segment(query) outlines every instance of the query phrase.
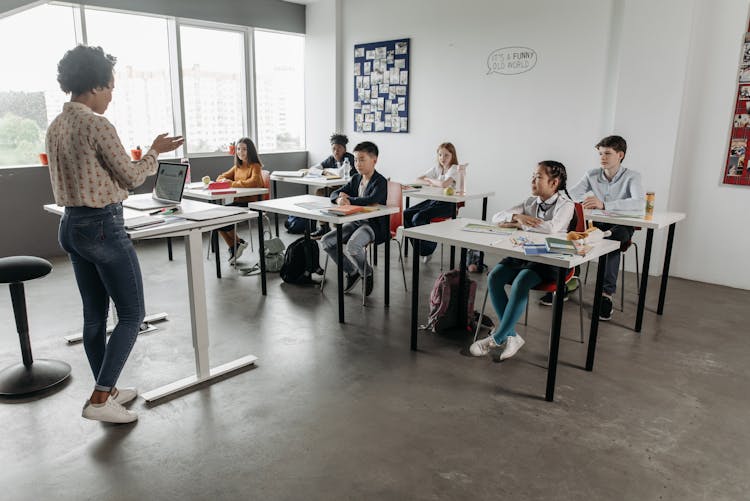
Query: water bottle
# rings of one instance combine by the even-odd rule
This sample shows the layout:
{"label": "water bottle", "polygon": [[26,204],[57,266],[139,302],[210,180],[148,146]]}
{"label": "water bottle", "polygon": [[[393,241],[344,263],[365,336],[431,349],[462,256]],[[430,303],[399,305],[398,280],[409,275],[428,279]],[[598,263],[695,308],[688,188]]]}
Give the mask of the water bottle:
{"label": "water bottle", "polygon": [[465,190],[465,184],[466,168],[467,164],[460,164],[458,167],[458,174],[456,184],[456,193],[463,194]]}
{"label": "water bottle", "polygon": [[343,178],[348,181],[350,178],[350,174],[351,166],[349,162],[348,158],[345,158],[343,163],[343,167],[344,171],[343,174]]}
{"label": "water bottle", "polygon": [[181,158],[180,163],[184,165],[187,165],[187,171],[185,179],[185,183],[186,185],[191,183],[191,176],[189,159],[187,158]]}

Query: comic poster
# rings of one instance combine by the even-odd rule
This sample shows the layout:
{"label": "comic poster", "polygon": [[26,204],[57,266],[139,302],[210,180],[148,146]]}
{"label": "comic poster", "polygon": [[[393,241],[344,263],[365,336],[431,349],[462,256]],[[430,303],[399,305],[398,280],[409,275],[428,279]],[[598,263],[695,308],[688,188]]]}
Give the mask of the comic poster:
{"label": "comic poster", "polygon": [[747,164],[748,159],[747,154],[748,138],[750,138],[750,33],[746,33],[738,71],[738,80],[734,111],[732,118],[730,139],[725,163],[723,169],[723,176],[722,183],[728,185],[750,186],[750,171]]}

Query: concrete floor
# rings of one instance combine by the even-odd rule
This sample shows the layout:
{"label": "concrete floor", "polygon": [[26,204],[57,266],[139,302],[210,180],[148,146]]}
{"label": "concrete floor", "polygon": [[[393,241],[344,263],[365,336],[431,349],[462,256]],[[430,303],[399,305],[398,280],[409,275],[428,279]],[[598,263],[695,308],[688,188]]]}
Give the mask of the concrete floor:
{"label": "concrete floor", "polygon": [[[409,301],[393,257],[391,308],[383,309],[381,275],[369,305],[362,309],[358,292],[346,301],[347,325],[338,325],[335,286],[324,291],[282,284],[277,275],[269,277],[268,297],[260,296],[259,277],[242,277],[224,266],[224,279],[215,279],[212,262],[205,262],[213,365],[250,353],[260,357],[256,368],[152,407],[139,398],[132,407],[141,416],[136,425],[106,425],[81,419],[80,410],[93,385],[82,345],[66,345],[61,336],[80,331],[80,300],[67,259],[55,259],[52,275],[26,284],[34,356],[66,360],[74,368],[68,384],[40,398],[0,400],[2,499],[382,499],[731,500],[746,499],[750,490],[750,435],[747,430],[749,358],[746,321],[750,292],[672,278],[664,318],[647,310],[642,335],[632,332],[635,295],[628,295],[625,314],[617,312],[612,322],[601,324],[595,372],[584,372],[585,346],[578,343],[576,302],[566,303],[555,403],[543,401],[550,310],[533,303],[528,327],[518,326],[527,343],[515,358],[502,363],[464,356],[470,337],[420,334],[420,353],[408,350]],[[183,249],[177,248],[174,262],[169,262],[162,242],[139,243],[149,312],[167,311],[170,319],[139,339],[119,382],[147,390],[194,372]],[[20,359],[8,295],[0,301],[0,368]],[[437,258],[423,268],[422,318],[426,318],[428,289],[440,270]],[[659,282],[653,279],[647,305],[655,307]],[[243,260],[248,265],[256,260],[248,254]],[[585,296],[590,303],[592,283]]]}

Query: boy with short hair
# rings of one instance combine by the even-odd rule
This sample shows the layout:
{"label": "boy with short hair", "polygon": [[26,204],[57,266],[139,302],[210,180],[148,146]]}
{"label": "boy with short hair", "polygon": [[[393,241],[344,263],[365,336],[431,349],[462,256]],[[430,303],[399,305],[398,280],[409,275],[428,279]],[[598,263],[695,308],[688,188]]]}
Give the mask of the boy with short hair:
{"label": "boy with short hair", "polygon": [[[347,255],[342,256],[344,271],[346,275],[345,292],[351,291],[363,275],[365,278],[365,294],[369,296],[373,288],[373,273],[366,261],[365,247],[373,241],[377,244],[385,242],[390,238],[389,216],[375,218],[342,224],[342,239],[346,246]],[[367,141],[358,144],[353,150],[357,172],[348,183],[332,193],[330,199],[338,205],[356,205],[363,206],[377,204],[385,205],[387,200],[387,179],[375,170],[379,152],[377,147],[374,143]],[[321,239],[322,248],[333,260],[338,261],[336,230],[332,230]]]}
{"label": "boy with short hair", "polygon": [[[627,146],[625,139],[620,136],[612,135],[604,138],[596,144],[600,159],[600,168],[589,170],[577,184],[568,190],[573,200],[580,201],[585,209],[602,209],[641,214],[645,212],[645,198],[641,183],[641,175],[637,172],[621,166],[626,154]],[[608,256],[604,277],[602,302],[600,312],[600,320],[610,320],[612,316],[612,297],[616,290],[617,278],[620,259],[620,250],[612,251]],[[594,224],[603,231],[609,230],[613,233],[609,238],[623,243],[630,240],[634,231],[634,227],[602,223]]]}

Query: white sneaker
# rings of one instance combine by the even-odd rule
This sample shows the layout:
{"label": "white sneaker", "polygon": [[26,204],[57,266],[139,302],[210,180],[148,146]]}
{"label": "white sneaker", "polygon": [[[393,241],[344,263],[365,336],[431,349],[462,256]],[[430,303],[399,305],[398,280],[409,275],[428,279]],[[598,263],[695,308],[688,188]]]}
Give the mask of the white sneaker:
{"label": "white sneaker", "polygon": [[469,350],[472,356],[484,356],[490,353],[491,350],[500,347],[495,341],[492,335],[475,342],[470,346]]}
{"label": "white sneaker", "polygon": [[113,423],[128,423],[136,421],[139,417],[136,413],[128,410],[118,403],[110,396],[104,404],[92,404],[88,400],[82,409],[82,417],[87,419]]}
{"label": "white sneaker", "polygon": [[425,265],[426,264],[431,261],[432,257],[432,254],[430,254],[422,257],[422,261]]}
{"label": "white sneaker", "polygon": [[248,243],[245,241],[240,241],[237,245],[235,252],[234,258],[235,262],[239,259],[245,250],[248,246]]}
{"label": "white sneaker", "polygon": [[504,360],[514,356],[525,343],[525,342],[518,333],[514,336],[508,336],[506,343],[506,347],[503,351],[500,357],[500,360]]}
{"label": "white sneaker", "polygon": [[136,388],[128,387],[126,388],[116,388],[113,397],[116,403],[123,405],[133,400],[137,397],[138,393]]}

